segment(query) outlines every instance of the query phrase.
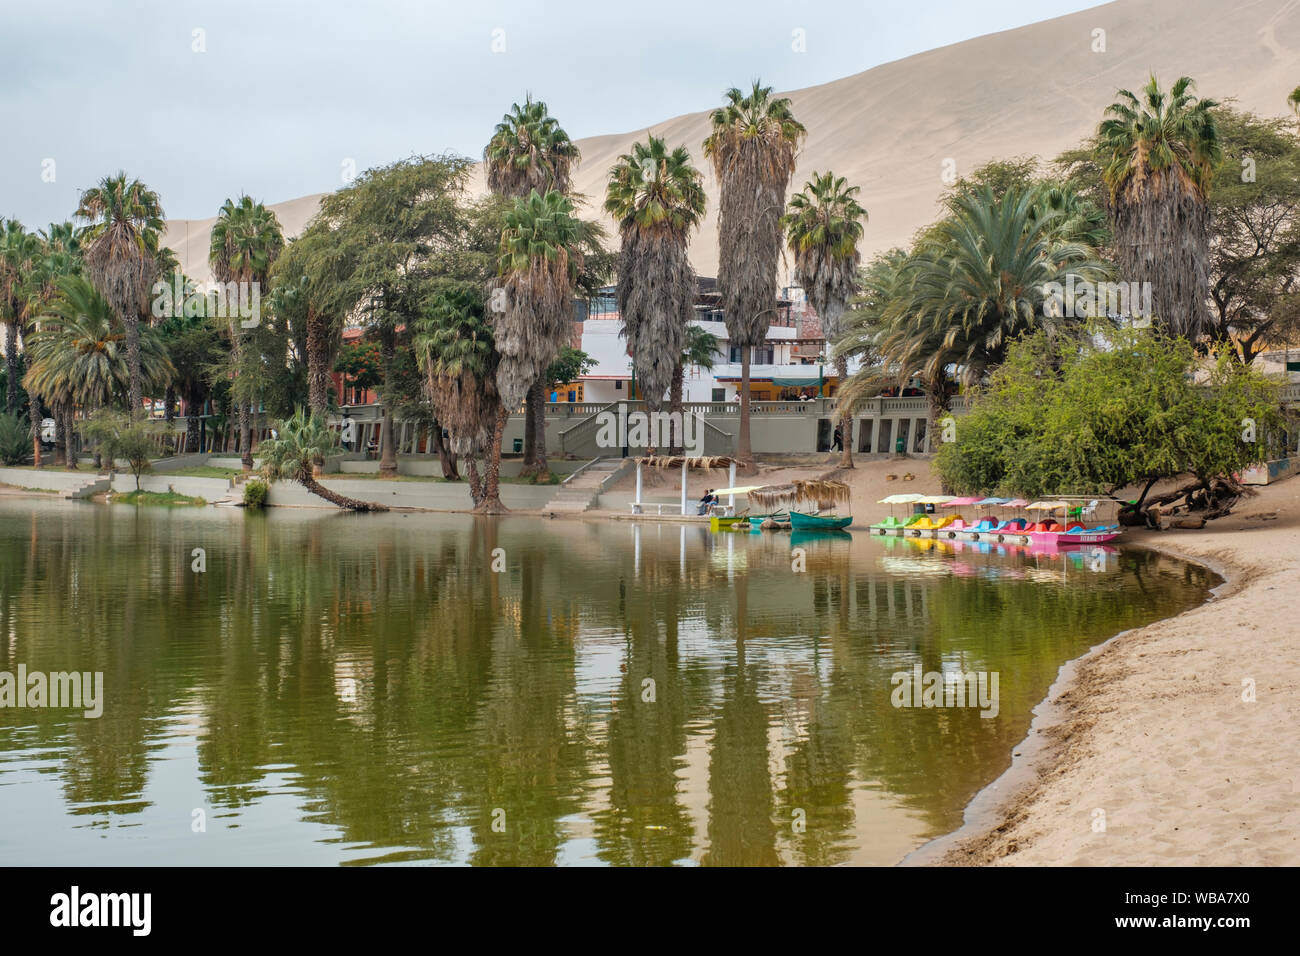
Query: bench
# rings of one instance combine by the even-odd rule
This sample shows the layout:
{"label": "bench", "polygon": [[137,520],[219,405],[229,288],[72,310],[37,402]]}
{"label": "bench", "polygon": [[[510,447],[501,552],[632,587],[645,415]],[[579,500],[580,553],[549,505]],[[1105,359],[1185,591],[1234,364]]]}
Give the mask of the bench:
{"label": "bench", "polygon": [[631,514],[641,514],[646,512],[643,509],[654,507],[658,515],[662,516],[665,508],[669,508],[672,512],[680,514],[682,510],[680,502],[648,502],[644,501],[639,504],[635,502],[630,503]]}

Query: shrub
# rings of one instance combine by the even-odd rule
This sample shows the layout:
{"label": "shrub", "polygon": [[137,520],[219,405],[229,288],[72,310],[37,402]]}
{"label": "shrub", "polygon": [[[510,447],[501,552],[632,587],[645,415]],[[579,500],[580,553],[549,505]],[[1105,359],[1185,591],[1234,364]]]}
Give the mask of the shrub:
{"label": "shrub", "polygon": [[27,419],[17,415],[0,413],[0,460],[5,466],[24,465],[32,460],[33,444]]}
{"label": "shrub", "polygon": [[246,507],[254,509],[259,509],[264,507],[268,491],[268,484],[264,481],[256,479],[251,479],[244,484],[243,497],[243,502]]}

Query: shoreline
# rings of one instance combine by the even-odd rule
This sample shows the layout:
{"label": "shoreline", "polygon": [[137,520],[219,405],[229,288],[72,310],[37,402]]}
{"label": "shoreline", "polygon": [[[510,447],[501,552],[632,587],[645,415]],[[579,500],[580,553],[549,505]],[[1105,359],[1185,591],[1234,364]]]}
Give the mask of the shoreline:
{"label": "shoreline", "polygon": [[[1300,710],[1293,689],[1300,680],[1300,629],[1290,624],[1278,602],[1300,588],[1300,533],[1295,528],[1300,482],[1267,486],[1215,526],[1195,531],[1142,533],[1133,543],[1209,568],[1224,579],[1205,602],[1178,615],[1117,634],[1062,665],[1045,698],[1035,707],[1029,732],[1013,750],[1012,765],[970,800],[961,827],[930,841],[903,857],[898,866],[1081,865],[1295,865],[1300,862],[1300,769],[1285,764],[1300,738]],[[1243,679],[1255,680],[1256,701],[1243,701]],[[1243,631],[1265,637],[1245,646],[1234,640]],[[1271,601],[1280,613],[1271,619],[1256,612]],[[1243,548],[1242,537],[1257,538],[1258,547]]]}

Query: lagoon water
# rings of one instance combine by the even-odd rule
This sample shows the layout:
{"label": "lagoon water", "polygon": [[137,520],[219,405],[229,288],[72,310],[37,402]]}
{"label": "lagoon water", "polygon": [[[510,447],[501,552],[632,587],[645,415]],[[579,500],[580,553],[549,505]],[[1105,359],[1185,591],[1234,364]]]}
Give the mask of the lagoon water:
{"label": "lagoon water", "polygon": [[[1205,569],[1140,549],[1037,555],[1018,549],[852,537],[721,533],[666,523],[321,512],[143,508],[6,499],[0,502],[0,672],[104,672],[103,716],[94,720],[73,709],[0,708],[0,864],[620,864],[736,865],[894,863],[927,839],[958,827],[965,803],[1006,768],[1060,665],[1115,633],[1199,604],[1219,580]],[[894,707],[892,675],[920,670],[997,673],[997,717],[969,708]],[[804,550],[803,570],[793,570],[792,547]]]}

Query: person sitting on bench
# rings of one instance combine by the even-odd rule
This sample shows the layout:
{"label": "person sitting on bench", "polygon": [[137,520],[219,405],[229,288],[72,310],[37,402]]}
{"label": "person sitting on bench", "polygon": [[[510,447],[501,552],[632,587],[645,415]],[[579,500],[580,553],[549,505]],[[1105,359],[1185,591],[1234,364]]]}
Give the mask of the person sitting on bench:
{"label": "person sitting on bench", "polygon": [[718,502],[718,498],[713,494],[713,489],[707,489],[705,494],[700,500],[699,508],[697,513],[702,516],[711,513],[714,506]]}

